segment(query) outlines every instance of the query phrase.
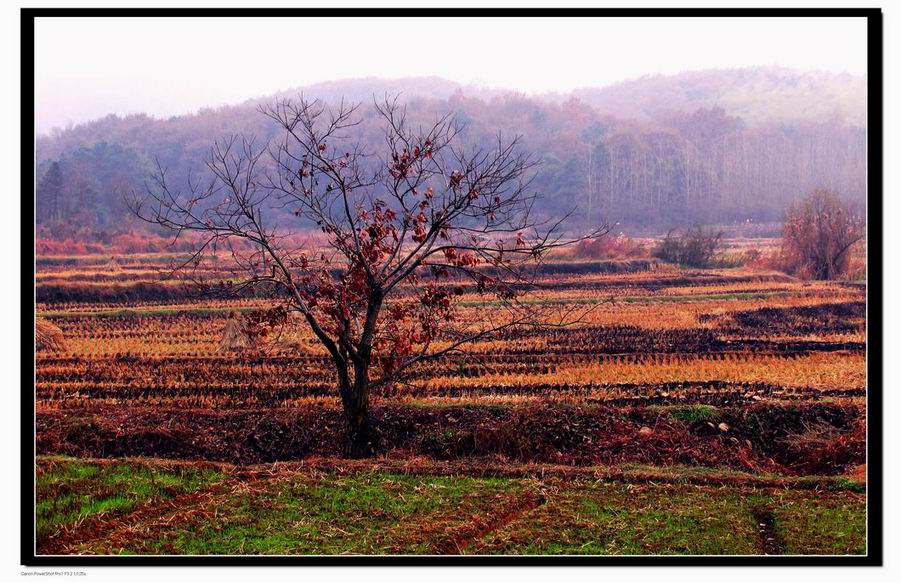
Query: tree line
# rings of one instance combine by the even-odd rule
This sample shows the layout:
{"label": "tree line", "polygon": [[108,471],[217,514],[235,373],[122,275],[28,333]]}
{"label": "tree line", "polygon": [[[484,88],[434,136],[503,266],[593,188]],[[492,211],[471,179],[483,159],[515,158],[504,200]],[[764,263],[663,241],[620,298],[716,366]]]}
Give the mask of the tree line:
{"label": "tree line", "polygon": [[[512,94],[485,99],[458,92],[445,99],[414,98],[403,101],[410,124],[426,126],[449,113],[461,128],[460,140],[468,146],[492,147],[499,137],[521,137],[522,148],[535,154],[537,164],[528,177],[533,190],[541,195],[534,212],[551,219],[574,211],[567,224],[580,229],[605,223],[623,230],[645,228],[667,229],[677,225],[780,221],[787,207],[804,193],[820,186],[840,193],[846,201],[862,204],[866,196],[866,129],[834,119],[749,123],[717,107],[657,114],[653,119],[631,120],[602,115],[597,110],[575,98],[558,103]],[[37,219],[39,227],[63,223],[84,233],[129,227],[132,220],[123,199],[134,191],[143,191],[158,162],[173,182],[184,184],[209,155],[209,144],[231,134],[251,136],[262,144],[276,137],[266,119],[250,103],[161,120],[145,116],[109,117],[37,140]],[[385,136],[379,116],[364,115],[353,133],[362,150],[378,151]],[[292,220],[288,211],[274,218],[281,223]]]}

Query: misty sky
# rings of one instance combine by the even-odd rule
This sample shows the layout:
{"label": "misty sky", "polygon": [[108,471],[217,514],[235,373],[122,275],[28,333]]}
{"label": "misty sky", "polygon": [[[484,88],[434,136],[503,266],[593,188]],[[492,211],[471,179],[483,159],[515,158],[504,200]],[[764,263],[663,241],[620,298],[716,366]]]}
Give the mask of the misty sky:
{"label": "misty sky", "polygon": [[863,75],[866,71],[866,20],[862,18],[673,18],[578,18],[441,19],[167,18],[115,19],[108,18],[37,18],[35,27],[36,129],[42,132],[110,114],[147,113],[159,117],[195,111],[200,107],[222,105],[322,81],[371,76],[388,78],[435,75],[463,83],[538,93],[604,85],[649,74],[703,69],[774,65]]}

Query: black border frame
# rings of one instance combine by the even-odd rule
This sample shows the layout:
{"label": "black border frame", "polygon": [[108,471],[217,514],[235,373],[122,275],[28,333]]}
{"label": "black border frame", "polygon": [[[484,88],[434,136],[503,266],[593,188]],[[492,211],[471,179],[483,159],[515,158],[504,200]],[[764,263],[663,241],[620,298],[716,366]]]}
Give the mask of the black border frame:
{"label": "black border frame", "polygon": [[[636,566],[881,566],[883,562],[883,346],[882,308],[883,290],[883,20],[880,8],[481,8],[21,8],[20,12],[21,48],[21,252],[22,341],[21,438],[20,475],[21,479],[20,564],[30,567],[147,566],[473,566],[542,566]],[[34,19],[38,17],[304,17],[345,16],[368,17],[626,17],[867,17],[868,53],[867,211],[868,219],[867,348],[867,442],[868,449],[867,528],[867,556],[513,556],[262,556],[58,556],[36,555],[34,545],[34,363],[33,356],[34,330],[29,315],[34,313],[34,183],[26,184],[26,176],[34,176],[34,158],[24,153],[34,151]],[[25,370],[33,372],[30,385],[25,376]],[[28,201],[31,213],[24,211]]]}

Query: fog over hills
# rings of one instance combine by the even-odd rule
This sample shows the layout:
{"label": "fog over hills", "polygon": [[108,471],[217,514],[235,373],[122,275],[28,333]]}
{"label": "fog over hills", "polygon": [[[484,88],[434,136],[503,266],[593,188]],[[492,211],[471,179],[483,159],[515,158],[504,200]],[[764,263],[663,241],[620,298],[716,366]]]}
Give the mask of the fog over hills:
{"label": "fog over hills", "polygon": [[624,117],[650,118],[668,111],[688,111],[704,107],[721,107],[731,115],[739,116],[748,123],[764,123],[770,121],[792,122],[797,120],[836,119],[855,125],[865,126],[867,87],[865,77],[814,71],[799,71],[778,67],[694,71],[672,76],[656,75],[623,82],[603,88],[587,88],[576,90],[571,94],[597,109],[600,113]]}
{"label": "fog over hills", "polygon": [[287,90],[241,103],[163,119],[142,115],[110,116],[37,138],[38,221],[45,224],[77,212],[86,229],[120,228],[131,220],[122,202],[122,192],[142,189],[156,158],[168,169],[172,180],[185,180],[189,170],[199,170],[213,140],[232,133],[252,134],[263,140],[273,137],[274,127],[255,109],[276,99],[304,94],[333,104],[341,100],[363,103],[359,140],[375,148],[383,147],[369,104],[387,94],[399,94],[412,120],[425,122],[450,113],[468,127],[464,137],[469,144],[487,143],[498,133],[523,136],[523,146],[541,162],[533,185],[543,196],[541,211],[550,215],[592,207],[592,215],[576,213],[585,224],[603,221],[637,227],[752,220],[778,220],[788,202],[816,186],[830,187],[852,201],[862,202],[865,195],[866,77],[761,66],[757,68],[698,71],[645,77],[600,88],[583,88],[569,93],[532,95],[457,83],[433,76],[394,80],[369,78],[333,81]]}
{"label": "fog over hills", "polygon": [[[583,87],[570,92],[527,95],[541,101],[561,102],[574,97],[595,108],[600,114],[623,118],[650,119],[672,111],[693,111],[699,108],[721,107],[728,113],[751,123],[805,119],[836,118],[853,125],[865,126],[867,86],[865,76],[819,71],[801,71],[780,67],[747,68],[689,71],[674,75],[652,75],[624,81],[603,87]],[[459,91],[468,96],[488,99],[510,95],[526,95],[516,91],[463,84],[436,76],[389,79],[374,77],[329,81],[288,89],[233,105],[239,107],[270,102],[274,98],[292,98],[301,93],[335,103],[343,98],[350,101],[371,102],[374,95],[400,94],[407,98],[447,99]]]}

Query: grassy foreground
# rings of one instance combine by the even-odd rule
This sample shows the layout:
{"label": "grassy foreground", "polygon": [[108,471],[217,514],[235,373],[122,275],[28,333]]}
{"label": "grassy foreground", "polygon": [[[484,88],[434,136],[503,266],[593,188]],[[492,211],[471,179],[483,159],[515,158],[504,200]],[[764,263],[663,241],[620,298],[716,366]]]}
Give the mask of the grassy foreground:
{"label": "grassy foreground", "polygon": [[36,516],[39,554],[666,554],[859,554],[865,552],[865,496],[855,488],[833,487],[820,490],[723,485],[698,485],[676,480],[658,482],[591,479],[412,475],[381,470],[272,469],[267,471],[242,471],[188,463],[144,461],[85,461],[55,456],[38,459]]}

